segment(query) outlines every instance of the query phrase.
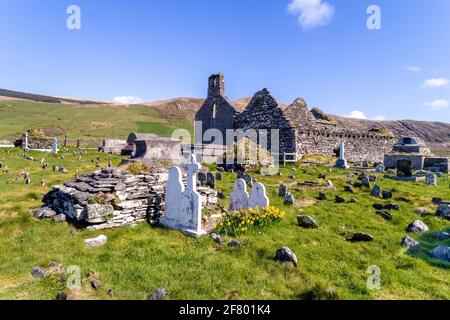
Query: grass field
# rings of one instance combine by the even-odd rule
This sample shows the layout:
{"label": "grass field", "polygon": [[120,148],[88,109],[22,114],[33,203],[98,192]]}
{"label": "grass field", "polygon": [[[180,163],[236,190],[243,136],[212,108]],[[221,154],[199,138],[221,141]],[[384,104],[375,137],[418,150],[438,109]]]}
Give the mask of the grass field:
{"label": "grass field", "polygon": [[61,138],[67,133],[69,139],[75,140],[80,138],[82,140],[120,139],[125,140],[131,132],[151,133],[163,136],[170,136],[174,128],[181,128],[193,131],[192,121],[181,119],[168,119],[163,116],[155,109],[143,105],[123,106],[101,105],[92,106],[61,104],[51,104],[17,100],[13,101],[0,101],[0,140],[15,141],[28,129],[43,129],[50,137],[55,136]]}
{"label": "grass field", "polygon": [[[448,177],[440,179],[439,187],[429,187],[422,183],[408,184],[381,179],[379,185],[384,189],[396,189],[395,198],[406,197],[412,199],[410,203],[392,200],[401,205],[401,211],[393,212],[394,218],[390,223],[375,215],[372,204],[386,202],[369,196],[370,191],[357,189],[355,195],[342,192],[348,173],[334,170],[331,174],[326,167],[305,167],[294,165],[281,168],[283,176],[265,177],[252,173],[258,180],[266,185],[272,204],[286,211],[286,216],[280,223],[246,233],[236,238],[246,245],[241,249],[218,245],[209,238],[189,239],[178,232],[142,224],[138,226],[101,232],[90,232],[76,229],[65,223],[58,224],[34,219],[30,214],[31,210],[40,206],[42,197],[55,184],[72,179],[77,168],[83,173],[98,169],[91,159],[101,158],[100,166],[106,166],[110,159],[116,166],[122,160],[118,157],[90,152],[82,156],[82,163],[72,151],[63,152],[64,158],[36,153],[28,153],[39,160],[45,156],[50,166],[61,165],[70,170],[68,175],[42,170],[39,163],[24,159],[19,149],[0,149],[0,161],[10,169],[10,174],[0,174],[0,299],[53,299],[64,287],[56,276],[35,280],[30,275],[33,266],[44,266],[54,261],[66,266],[75,265],[81,268],[83,276],[90,272],[97,272],[102,287],[96,292],[86,281],[81,291],[70,293],[73,299],[145,299],[158,287],[166,288],[169,299],[302,299],[310,297],[312,293],[320,294],[332,287],[339,299],[450,299],[450,264],[434,261],[427,255],[427,250],[439,245],[427,234],[415,238],[423,242],[423,249],[412,257],[399,244],[406,234],[405,227],[414,220],[421,219],[429,225],[431,231],[442,231],[450,227],[449,222],[431,215],[419,216],[413,209],[424,206],[434,213],[435,207],[431,202],[433,197],[448,198]],[[321,172],[334,182],[338,190],[326,192],[330,200],[322,202],[316,200],[319,191],[293,191],[297,202],[309,205],[304,207],[286,207],[278,196],[278,184],[293,182],[287,177],[295,172],[298,181],[323,181],[316,178]],[[277,249],[285,245],[295,252],[299,261],[298,269],[275,262],[273,258]],[[381,269],[381,290],[371,291],[367,289],[366,282],[369,276],[366,271],[373,264]],[[319,223],[319,230],[304,230],[295,225],[299,212],[313,216]],[[352,231],[368,232],[376,238],[372,243],[350,243],[344,239]],[[108,245],[98,248],[87,248],[83,240],[104,234],[108,237]],[[217,188],[228,196],[236,174],[226,173]],[[334,204],[336,192],[348,199],[355,196],[359,203]],[[33,183],[27,187],[19,175],[25,171],[29,171]],[[47,181],[47,187],[40,187],[41,178]],[[111,289],[117,294],[114,298],[106,293]],[[220,203],[226,207],[228,199]],[[448,241],[440,245],[450,245]]]}

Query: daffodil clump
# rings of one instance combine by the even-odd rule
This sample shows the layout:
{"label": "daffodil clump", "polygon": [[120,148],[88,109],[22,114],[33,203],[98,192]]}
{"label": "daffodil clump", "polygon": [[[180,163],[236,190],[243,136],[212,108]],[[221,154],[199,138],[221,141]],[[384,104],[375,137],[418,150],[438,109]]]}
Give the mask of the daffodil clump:
{"label": "daffodil clump", "polygon": [[265,226],[271,223],[278,222],[285,216],[286,213],[275,207],[269,206],[264,208],[258,208],[243,210],[239,210],[234,212],[229,215],[223,214],[222,220],[217,227],[217,233],[233,236],[243,233],[251,229]]}

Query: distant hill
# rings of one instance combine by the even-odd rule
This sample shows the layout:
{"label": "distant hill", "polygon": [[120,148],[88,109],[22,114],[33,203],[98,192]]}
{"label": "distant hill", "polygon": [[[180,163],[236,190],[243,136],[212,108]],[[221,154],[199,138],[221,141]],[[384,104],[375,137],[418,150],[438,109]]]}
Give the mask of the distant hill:
{"label": "distant hill", "polygon": [[[78,135],[86,134],[90,137],[105,137],[109,133],[117,137],[125,138],[126,132],[138,131],[163,135],[169,135],[174,128],[182,127],[193,131],[193,122],[196,113],[205,100],[201,98],[177,98],[161,101],[149,102],[127,106],[114,104],[106,101],[98,101],[91,99],[54,97],[0,89],[0,124],[4,126],[0,133],[0,138],[11,137],[4,131],[23,130],[29,127],[44,127],[57,128],[56,132],[62,132]],[[414,136],[422,139],[438,154],[450,156],[450,124],[446,123],[409,120],[395,121],[377,121],[354,119],[330,115],[340,125],[353,129],[365,131],[382,128],[390,131],[396,136]],[[232,102],[239,111],[243,111],[252,98],[246,97]],[[1,108],[7,100],[22,100],[24,103],[11,103],[7,113]],[[50,121],[55,114],[55,107],[58,111],[59,117]],[[19,114],[27,114],[28,118],[25,122]],[[282,108],[288,108],[286,104],[280,103]],[[15,123],[19,118],[22,119],[20,123]],[[47,115],[45,109],[49,110]]]}
{"label": "distant hill", "polygon": [[33,101],[37,102],[56,103],[63,103],[84,104],[105,104],[105,102],[96,100],[88,100],[72,98],[57,97],[41,95],[15,91],[8,90],[4,89],[0,89],[0,97],[3,100],[7,100],[7,98],[11,98],[15,99]]}

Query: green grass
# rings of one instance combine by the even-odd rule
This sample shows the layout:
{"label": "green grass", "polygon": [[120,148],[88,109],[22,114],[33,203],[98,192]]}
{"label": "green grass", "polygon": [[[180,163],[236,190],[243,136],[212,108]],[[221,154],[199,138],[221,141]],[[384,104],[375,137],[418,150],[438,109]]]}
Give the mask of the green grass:
{"label": "green grass", "polygon": [[[423,219],[433,232],[449,229],[449,222],[430,215],[421,217],[413,211],[417,207],[428,207],[432,213],[436,207],[430,203],[433,197],[448,198],[448,179],[441,179],[438,188],[429,187],[422,183],[401,183],[383,179],[378,183],[385,189],[397,189],[396,197],[410,197],[411,203],[395,201],[401,205],[401,211],[393,212],[394,220],[389,222],[379,218],[371,207],[374,202],[384,203],[369,196],[369,190],[358,190],[354,195],[343,193],[343,185],[348,180],[346,172],[334,170],[331,174],[326,167],[303,167],[299,165],[282,167],[282,177],[265,177],[251,173],[266,185],[272,204],[286,211],[287,215],[281,222],[243,234],[237,238],[246,245],[242,249],[220,246],[207,237],[196,239],[185,238],[180,232],[144,225],[100,232],[80,231],[65,223],[55,224],[50,221],[39,221],[31,217],[31,210],[40,206],[41,199],[51,186],[73,178],[75,169],[79,168],[80,174],[98,169],[91,160],[99,156],[104,167],[111,159],[116,166],[122,160],[118,157],[91,152],[83,156],[81,164],[71,150],[64,152],[65,159],[45,154],[29,153],[39,160],[44,156],[51,166],[62,165],[70,171],[65,175],[41,169],[38,163],[23,159],[20,150],[11,149],[9,155],[6,150],[0,150],[0,161],[11,169],[9,175],[0,174],[0,299],[53,299],[63,287],[56,277],[33,280],[30,274],[33,265],[48,265],[53,260],[66,266],[76,265],[81,268],[83,277],[92,270],[99,274],[101,291],[95,291],[85,282],[82,290],[74,296],[78,299],[145,299],[158,287],[166,288],[169,299],[302,299],[332,287],[339,299],[450,299],[449,263],[437,263],[429,258],[427,250],[439,245],[426,234],[421,240],[425,247],[412,257],[400,245],[408,224],[417,219]],[[338,191],[326,191],[330,199],[338,192],[347,199],[354,197],[360,201],[355,204],[336,204],[331,200],[301,208],[285,207],[278,195],[278,184],[292,182],[288,177],[294,166],[298,181],[319,181],[317,175],[324,172],[335,184]],[[287,246],[295,252],[299,261],[299,269],[279,264],[273,260],[276,250],[282,246]],[[373,265],[380,266],[382,273],[382,288],[378,292],[366,289],[367,268]],[[299,212],[313,216],[321,227],[316,230],[301,229],[296,224],[296,217]],[[344,240],[350,231],[370,232],[376,239],[371,243],[351,243]],[[84,240],[101,234],[108,235],[108,245],[98,248],[86,248]],[[229,196],[236,174],[225,173],[223,181],[218,182],[218,189]],[[319,191],[293,191],[297,201],[314,201]],[[25,186],[19,175],[24,171],[30,171],[32,186]],[[117,297],[112,298],[106,294],[109,289],[115,290]],[[47,187],[39,187],[41,178],[47,181]],[[225,207],[229,206],[226,200],[219,203]]]}
{"label": "green grass", "polygon": [[122,106],[107,106],[103,105],[91,106],[40,103],[25,101],[0,101],[0,140],[16,141],[27,129],[39,128],[51,132],[56,132],[55,136],[63,138],[66,133],[73,142],[77,139],[86,140],[100,140],[105,138],[126,139],[131,132],[152,133],[164,136],[171,136],[173,130],[177,128],[187,129],[193,134],[193,125],[191,121],[166,119],[156,110],[146,106],[138,105],[128,107]]}

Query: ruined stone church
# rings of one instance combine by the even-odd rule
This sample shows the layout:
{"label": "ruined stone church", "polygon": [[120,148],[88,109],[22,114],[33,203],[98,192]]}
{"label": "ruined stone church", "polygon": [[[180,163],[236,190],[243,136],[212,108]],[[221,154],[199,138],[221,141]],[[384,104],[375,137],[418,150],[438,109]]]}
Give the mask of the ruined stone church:
{"label": "ruined stone church", "polygon": [[279,130],[279,140],[280,154],[295,154],[297,158],[310,154],[319,154],[333,156],[337,156],[340,144],[344,143],[346,147],[345,151],[347,160],[354,162],[383,162],[384,154],[390,151],[395,142],[394,137],[384,135],[377,132],[364,132],[340,126],[331,118],[317,110],[314,112],[310,111],[304,99],[298,98],[288,106],[281,105],[266,88],[255,94],[245,109],[240,111],[225,95],[225,83],[223,74],[214,74],[209,77],[208,84],[208,96],[196,115],[196,144],[211,145],[226,145],[227,140],[219,141],[204,134],[210,129],[215,129],[220,131],[225,138],[227,129],[257,130],[267,130],[270,136],[271,130]]}

